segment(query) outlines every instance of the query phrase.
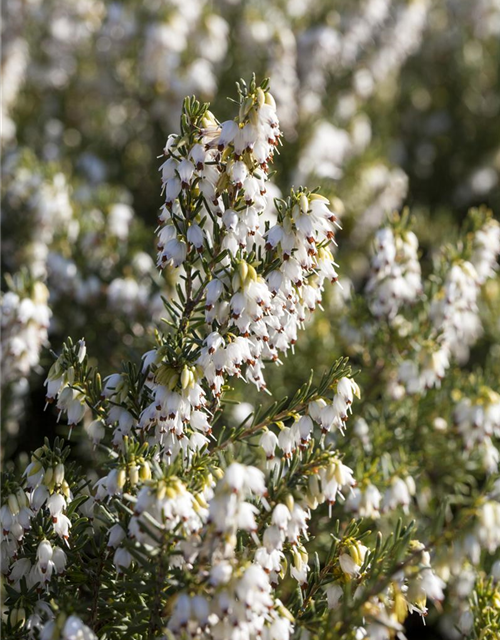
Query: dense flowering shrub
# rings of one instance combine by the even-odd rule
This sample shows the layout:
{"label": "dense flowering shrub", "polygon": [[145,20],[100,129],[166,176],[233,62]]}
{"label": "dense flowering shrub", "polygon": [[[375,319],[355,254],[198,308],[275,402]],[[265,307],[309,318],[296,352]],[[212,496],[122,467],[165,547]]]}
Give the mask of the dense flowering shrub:
{"label": "dense flowering shrub", "polygon": [[[132,344],[142,349],[144,333],[162,317],[160,294],[169,295],[175,268],[165,268],[166,284],[154,268],[152,234],[147,233],[159,201],[156,185],[157,141],[177,129],[183,96],[194,93],[211,102],[222,119],[229,117],[230,104],[224,100],[235,78],[256,70],[261,78],[269,75],[283,130],[289,142],[287,153],[275,157],[276,173],[267,193],[280,197],[293,184],[321,184],[322,194],[340,196],[345,206],[344,241],[337,254],[358,285],[367,272],[366,246],[387,212],[400,208],[408,192],[420,225],[417,232],[424,256],[433,251],[439,235],[454,233],[454,223],[472,203],[499,204],[498,126],[498,4],[493,0],[465,4],[456,0],[365,0],[357,4],[343,0],[278,0],[268,3],[255,0],[148,0],[141,4],[126,2],[32,0],[26,3],[6,0],[3,14],[1,64],[4,81],[2,108],[2,199],[3,269],[18,281],[43,281],[49,291],[50,321],[47,338],[56,350],[66,336],[85,334],[90,353],[99,354],[102,373],[114,371]],[[42,390],[41,368],[49,365],[47,351],[41,351],[41,362],[2,396],[2,411],[9,418],[2,449],[20,454],[26,433],[44,429],[37,407]],[[274,380],[283,376],[281,369],[270,374]],[[74,313],[67,313],[69,297]],[[3,279],[3,292],[11,286]]]}
{"label": "dense flowering shrub", "polygon": [[[24,407],[31,374],[43,371],[39,364],[41,349],[64,330],[79,332],[93,322],[96,307],[100,309],[97,327],[87,333],[94,347],[116,352],[118,364],[124,335],[127,331],[139,341],[149,327],[160,320],[163,307],[160,295],[161,281],[150,254],[143,224],[135,216],[129,204],[130,194],[101,185],[91,190],[84,182],[68,181],[58,165],[39,162],[31,152],[15,152],[6,161],[7,172],[3,184],[3,226],[4,236],[2,257],[7,273],[5,292],[2,296],[3,329],[1,346],[5,373],[2,377],[2,409],[10,434],[15,435],[25,414]],[[66,313],[71,302],[73,313]]]}
{"label": "dense flowering shrub", "polygon": [[[391,216],[375,236],[372,264],[365,295],[350,299],[348,282],[341,291],[334,256],[343,208],[340,201],[300,186],[292,189],[289,196],[271,198],[270,170],[282,143],[278,113],[267,82],[239,83],[235,117],[220,122],[206,105],[192,98],[184,100],[179,133],[168,136],[160,168],[164,200],[159,217],[157,267],[177,274],[153,347],[102,381],[83,340],[66,342],[47,375],[45,396],[67,426],[65,439],[46,440],[19,472],[9,471],[2,480],[1,549],[7,608],[2,625],[10,638],[207,638],[224,639],[351,638],[388,639],[402,636],[408,615],[426,616],[430,607],[455,611],[449,623],[470,638],[491,637],[498,631],[500,498],[499,477],[500,397],[494,387],[496,364],[488,361],[470,371],[462,368],[484,330],[481,306],[496,298],[486,288],[495,281],[500,242],[500,226],[486,209],[472,210],[460,240],[436,254],[433,273],[425,273],[419,262],[418,243],[408,212]],[[276,365],[292,363],[316,308],[338,289],[342,298],[330,326],[360,368],[356,376],[345,356],[307,377],[292,396],[266,401],[268,379]],[[39,347],[46,339],[46,289],[27,280],[13,285],[4,298],[8,372],[35,365]],[[87,438],[95,449],[87,471],[74,461],[70,443]],[[238,406],[234,388],[243,384],[254,407]],[[111,214],[110,228],[123,228]],[[118,244],[128,235],[116,233]]]}

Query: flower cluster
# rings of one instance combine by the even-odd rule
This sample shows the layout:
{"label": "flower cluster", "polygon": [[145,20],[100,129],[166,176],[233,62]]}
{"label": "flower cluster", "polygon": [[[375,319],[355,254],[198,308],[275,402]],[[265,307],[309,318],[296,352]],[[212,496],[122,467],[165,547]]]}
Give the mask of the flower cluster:
{"label": "flower cluster", "polygon": [[500,437],[500,395],[488,387],[482,385],[476,397],[464,397],[456,404],[453,414],[454,421],[467,449],[479,448],[483,455],[485,468],[491,473],[497,472],[500,459],[500,453],[493,442]]}
{"label": "flower cluster", "polygon": [[[337,282],[336,239],[342,203],[300,186],[286,198],[272,198],[271,168],[281,145],[281,129],[268,81],[238,85],[238,114],[221,123],[206,105],[191,97],[184,102],[179,133],[168,137],[160,170],[165,201],[159,214],[157,268],[175,278],[171,294],[164,299],[164,321],[143,357],[102,379],[84,340],[66,342],[47,375],[46,396],[93,470],[87,474],[70,461],[71,451],[58,440],[37,449],[21,474],[8,473],[2,485],[2,567],[7,583],[5,630],[13,639],[58,640],[134,637],[251,640],[287,640],[298,635],[336,629],[341,640],[353,637],[391,640],[403,631],[408,614],[428,615],[433,606],[455,598],[464,611],[465,579],[475,574],[484,554],[495,555],[500,547],[498,465],[499,401],[486,374],[472,373],[467,387],[459,370],[453,343],[472,342],[452,318],[479,318],[481,289],[496,275],[497,225],[483,210],[476,212],[468,239],[444,255],[428,282],[422,282],[416,236],[409,228],[407,214],[393,217],[375,239],[376,251],[364,301],[344,301],[343,311],[357,304],[363,319],[355,328],[366,340],[357,353],[363,397],[346,358],[340,357],[319,381],[315,371],[291,397],[254,404],[272,384],[276,370],[290,375],[288,364],[305,324],[315,320],[329,282]],[[107,219],[118,243],[127,243],[131,210],[114,204]],[[134,292],[121,296],[121,281],[107,290],[117,304],[133,304]],[[249,402],[238,406],[239,419],[227,409],[245,383]],[[353,406],[364,411],[351,430],[347,425]],[[352,56],[365,36],[351,33]],[[322,335],[329,334],[337,319],[332,317]],[[370,365],[376,373],[365,379]]]}
{"label": "flower cluster", "polygon": [[371,299],[370,309],[375,316],[383,316],[393,319],[397,314],[401,306],[414,302],[422,292],[421,271],[417,254],[418,248],[418,241],[414,233],[408,230],[399,233],[390,227],[384,227],[378,231],[375,238],[376,250],[371,269],[371,275],[366,288],[367,293]]}
{"label": "flower cluster", "polygon": [[1,327],[2,331],[1,344],[2,378],[2,388],[6,388],[12,382],[19,382],[28,377],[30,373],[39,364],[40,354],[48,339],[48,330],[51,314],[48,304],[48,290],[42,282],[28,283],[13,283],[12,290],[1,296]]}
{"label": "flower cluster", "polygon": [[[280,200],[274,219],[267,220],[266,176],[281,136],[273,99],[266,86],[253,86],[242,86],[240,112],[237,119],[219,123],[205,106],[193,101],[186,101],[182,134],[170,136],[165,147],[166,159],[161,168],[166,201],[160,216],[158,267],[170,265],[181,270],[187,286],[180,301],[185,305],[184,315],[178,313],[179,303],[169,309],[181,328],[187,328],[189,315],[204,308],[205,337],[198,344],[189,337],[181,347],[181,357],[175,356],[173,343],[165,341],[144,356],[143,369],[152,400],[141,413],[138,426],[152,441],[159,443],[166,458],[172,462],[179,455],[198,451],[208,444],[211,432],[211,413],[218,402],[226,379],[231,376],[242,377],[262,389],[266,387],[263,372],[266,361],[279,362],[280,353],[286,353],[297,340],[297,332],[320,302],[325,282],[338,280],[331,251],[338,222],[326,198],[303,189],[294,191],[287,200]],[[115,443],[130,433],[133,421],[126,405],[128,382],[120,373],[106,379],[103,395],[123,407],[110,410],[107,423],[118,422]],[[63,385],[56,366],[49,376],[49,398],[58,396],[58,407],[68,415],[69,424],[75,424],[83,415],[82,395]],[[347,380],[341,384],[341,392],[330,409],[324,404],[316,407],[319,422],[326,433],[334,424],[341,429],[353,392]],[[305,443],[310,438],[302,428]]]}
{"label": "flower cluster", "polygon": [[[427,325],[424,329],[424,340],[420,337],[416,342],[415,352],[411,359],[405,359],[399,368],[398,377],[409,393],[420,393],[426,389],[440,385],[453,359],[463,362],[468,361],[470,348],[477,342],[483,331],[478,305],[482,287],[488,278],[494,277],[500,248],[500,224],[487,213],[482,210],[471,210],[470,218],[476,229],[464,247],[454,249],[446,248],[434,280],[441,283],[436,290],[430,280],[427,284],[429,305],[427,318],[432,328],[430,332]],[[404,321],[399,324],[404,329]]]}

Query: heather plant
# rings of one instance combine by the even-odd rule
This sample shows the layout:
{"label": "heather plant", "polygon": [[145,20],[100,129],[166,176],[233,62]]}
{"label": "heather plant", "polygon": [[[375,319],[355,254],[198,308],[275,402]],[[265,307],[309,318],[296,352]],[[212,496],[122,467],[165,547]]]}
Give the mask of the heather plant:
{"label": "heather plant", "polygon": [[[57,350],[65,336],[85,334],[90,353],[98,355],[103,376],[114,370],[161,318],[161,295],[168,296],[175,268],[166,266],[167,282],[159,278],[151,259],[154,249],[148,231],[159,203],[156,175],[157,141],[177,129],[183,96],[193,94],[211,102],[223,121],[232,115],[226,97],[236,77],[258,71],[259,77],[269,76],[288,150],[273,160],[276,172],[268,186],[270,200],[288,192],[290,184],[320,184],[325,197],[340,197],[345,206],[343,242],[337,253],[358,289],[367,273],[368,242],[388,212],[400,208],[406,197],[412,204],[423,254],[436,252],[439,237],[452,235],[468,206],[482,202],[498,205],[498,64],[498,8],[493,0],[465,3],[454,0],[367,0],[362,2],[283,0],[267,3],[256,0],[148,0],[140,5],[128,2],[34,0],[27,3],[5,0],[2,27],[3,120],[2,205],[2,267],[16,280],[41,281],[48,289],[48,342]],[[23,453],[23,435],[43,432],[49,421],[36,412],[42,390],[40,370],[50,365],[46,350],[35,350],[41,361],[9,385],[2,402],[9,438],[3,440],[6,455]],[[326,368],[339,340],[330,339],[327,320],[323,316],[298,346],[300,366],[293,369],[277,368],[269,374],[274,383],[290,377],[300,385],[301,349],[309,351],[310,341],[329,343],[328,349],[314,349]],[[4,277],[1,290],[8,292],[10,286]]]}
{"label": "heather plant", "polygon": [[[161,280],[155,267],[152,252],[154,245],[149,241],[143,224],[130,205],[130,193],[103,184],[92,189],[86,183],[66,174],[58,163],[42,163],[32,153],[19,151],[9,155],[5,163],[7,170],[3,184],[3,229],[2,258],[5,276],[5,290],[2,294],[2,407],[5,431],[15,440],[26,417],[25,405],[31,387],[41,386],[43,366],[47,364],[44,353],[51,340],[60,344],[65,336],[63,332],[79,333],[84,326],[87,338],[96,349],[102,350],[119,365],[127,335],[133,335],[139,343],[150,326],[160,319],[163,307],[159,290],[168,288],[168,279]],[[4,439],[9,455],[12,444]],[[101,309],[96,321],[95,307]]]}
{"label": "heather plant", "polygon": [[[67,339],[46,377],[46,403],[54,404],[66,434],[32,452],[23,469],[9,468],[2,481],[2,568],[6,609],[2,624],[6,637],[49,640],[83,638],[268,638],[401,639],[407,618],[439,612],[467,638],[498,633],[498,557],[500,521],[499,461],[500,398],[495,388],[497,366],[491,357],[468,370],[464,365],[488,324],[481,306],[495,300],[496,267],[500,246],[500,226],[486,209],[473,210],[460,238],[436,255],[431,274],[421,267],[417,240],[409,213],[390,216],[375,237],[371,269],[363,296],[351,295],[345,278],[342,291],[334,255],[341,240],[342,203],[305,187],[294,187],[287,197],[268,197],[273,159],[286,149],[269,83],[239,83],[234,118],[220,122],[206,104],[188,97],[183,104],[179,133],[168,136],[160,168],[164,204],[159,213],[157,268],[175,273],[175,283],[163,300],[164,316],[146,353],[136,352],[120,370],[102,379],[82,339]],[[328,296],[342,299],[331,319],[331,330],[346,353],[322,371],[303,371],[302,385],[275,399],[267,387],[276,367],[289,371],[315,313]],[[47,291],[26,281],[13,284],[9,304],[14,317],[29,296],[43,306]],[[76,461],[73,442],[88,439],[94,450],[85,469]],[[42,312],[31,310],[37,342],[44,343]],[[14,361],[7,369],[32,365]]]}

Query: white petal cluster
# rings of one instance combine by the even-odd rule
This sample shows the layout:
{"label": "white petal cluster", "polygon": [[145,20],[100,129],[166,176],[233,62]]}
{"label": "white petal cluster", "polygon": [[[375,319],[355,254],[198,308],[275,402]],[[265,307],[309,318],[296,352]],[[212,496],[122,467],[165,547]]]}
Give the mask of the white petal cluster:
{"label": "white petal cluster", "polygon": [[284,558],[285,560],[284,546],[288,541],[292,546],[292,563],[290,567],[290,573],[301,585],[306,583],[309,569],[308,562],[308,555],[300,540],[308,540],[308,521],[311,515],[309,508],[299,505],[290,495],[287,502],[277,504],[272,511],[271,522],[264,532],[262,546],[258,548],[255,554],[255,562],[261,566],[269,576],[272,584],[276,586],[283,575]]}
{"label": "white petal cluster", "polygon": [[361,517],[374,519],[378,519],[380,515],[382,496],[378,488],[373,483],[369,483],[364,486],[359,486],[354,488],[351,495],[347,501],[347,508],[359,514]]}
{"label": "white petal cluster", "polygon": [[399,380],[410,394],[421,393],[426,390],[435,387],[440,387],[450,363],[450,352],[446,345],[438,343],[429,342],[421,345],[416,353],[412,354],[413,359],[404,360],[401,364],[398,370],[398,376]]}
{"label": "white petal cluster", "polygon": [[500,223],[491,217],[487,217],[480,228],[474,233],[470,260],[458,259],[453,262],[445,277],[443,285],[431,302],[430,317],[444,347],[460,361],[466,361],[469,356],[469,349],[482,334],[483,330],[479,314],[478,303],[482,285],[490,278],[494,276],[497,268],[497,261],[500,254]]}
{"label": "white petal cluster", "polygon": [[338,381],[336,392],[331,401],[323,397],[314,400],[308,404],[306,413],[300,416],[296,416],[295,422],[290,426],[279,423],[279,435],[266,428],[262,433],[259,443],[265,454],[268,461],[275,460],[276,450],[280,451],[284,460],[289,460],[298,450],[299,454],[306,449],[314,436],[315,423],[319,428],[323,440],[328,433],[333,433],[337,431],[344,435],[348,417],[352,409],[353,396],[360,397],[360,390],[356,382],[351,377],[343,377]]}
{"label": "white petal cluster", "polygon": [[357,540],[352,540],[339,556],[339,564],[343,573],[350,578],[357,577],[364,562],[368,552],[368,548]]}
{"label": "white petal cluster", "polygon": [[226,541],[226,555],[233,553],[234,536],[238,530],[242,530],[255,533],[257,529],[255,516],[259,511],[258,507],[245,499],[255,496],[263,498],[267,491],[263,473],[255,467],[242,465],[234,461],[227,469],[222,480],[216,486],[213,497],[209,503],[208,519],[218,536],[222,536]]}
{"label": "white petal cluster", "polygon": [[[261,637],[276,640],[289,638],[293,630],[291,617],[279,600],[274,598],[270,573],[258,562],[241,564],[235,552],[237,531],[248,531],[256,538],[256,515],[260,508],[248,500],[260,498],[262,505],[268,505],[264,497],[267,491],[264,480],[264,474],[257,468],[234,462],[226,470],[222,478],[216,485],[208,505],[207,531],[209,535],[200,549],[200,553],[205,553],[205,547],[210,554],[211,566],[207,588],[195,595],[181,593],[177,598],[167,627],[174,633],[186,632],[197,638],[224,638],[232,639]],[[283,524],[283,518],[275,507],[273,518]]]}
{"label": "white petal cluster", "polygon": [[2,572],[7,575],[13,587],[19,590],[21,578],[26,577],[28,585],[46,585],[50,580],[53,573],[59,574],[65,570],[66,556],[63,549],[47,540],[41,541],[38,547],[36,564],[32,564],[30,560],[20,554],[25,536],[31,528],[33,518],[43,509],[43,514],[50,517],[53,533],[57,535],[63,544],[67,542],[71,525],[70,521],[65,513],[68,503],[73,497],[68,484],[65,479],[65,469],[62,461],[52,466],[43,466],[39,459],[41,450],[35,453],[25,471],[26,489],[20,488],[14,493],[9,494],[6,501],[0,509],[0,522],[1,530],[0,543]]}
{"label": "white petal cluster", "polygon": [[2,64],[3,76],[5,80],[5,88],[1,106],[2,130],[0,135],[3,143],[11,140],[15,137],[16,127],[15,121],[12,118],[10,112],[15,103],[19,92],[23,84],[29,59],[29,52],[27,44],[23,38],[13,34],[4,43],[4,50]]}
{"label": "white petal cluster", "polygon": [[482,327],[479,315],[477,301],[479,293],[479,282],[478,275],[472,263],[468,261],[462,261],[452,266],[446,277],[443,288],[439,294],[431,301],[430,316],[435,327],[441,334],[443,342],[456,357],[464,359],[468,358],[468,347],[476,342],[482,332]]}
{"label": "white petal cluster", "polygon": [[[160,483],[152,486],[147,484],[139,491],[134,507],[134,514],[128,525],[128,539],[137,540],[149,548],[158,547],[158,541],[148,533],[148,528],[152,525],[163,531],[176,532],[180,533],[187,542],[195,539],[195,535],[207,521],[209,514],[208,502],[213,498],[212,481],[207,482],[204,490],[194,495],[186,489],[185,485],[175,477],[170,477],[168,483]],[[118,571],[129,566],[131,559],[130,555],[124,547],[117,547],[126,535],[120,525],[115,525],[116,529],[110,529],[110,537],[108,545],[116,548],[115,555],[115,564]],[[182,546],[178,550],[182,554]]]}
{"label": "white petal cluster", "polygon": [[[209,111],[204,112],[200,133],[187,145],[184,136],[170,135],[164,150],[166,158],[161,168],[165,197],[158,233],[158,266],[178,268],[184,278],[198,268],[190,286],[191,304],[204,308],[205,322],[203,344],[195,363],[166,364],[166,348],[161,346],[145,355],[143,367],[152,396],[152,403],[142,411],[138,424],[113,408],[107,419],[108,424],[116,424],[114,443],[118,445],[131,428],[140,428],[152,442],[159,443],[167,462],[199,451],[208,444],[211,433],[211,411],[218,401],[227,378],[235,375],[265,390],[264,367],[266,361],[279,362],[279,357],[296,343],[298,330],[320,302],[325,282],[338,280],[332,253],[338,222],[326,199],[317,194],[299,190],[281,204],[278,213],[269,218],[266,181],[270,163],[281,137],[274,100],[268,91],[257,88],[252,96],[242,97],[239,118],[219,123]],[[335,427],[342,431],[354,390],[345,380],[332,405],[325,402],[318,409],[321,427],[324,433]],[[301,438],[306,443],[310,437],[307,418],[287,436],[285,428],[279,446],[288,458]],[[127,395],[121,377],[117,374],[106,380],[103,395],[122,407]],[[70,397],[70,391],[58,391],[58,405],[69,414],[69,403],[75,403],[71,418],[78,417],[78,395]],[[58,386],[58,376],[54,374],[51,389]],[[268,436],[267,448],[273,449],[272,436]],[[265,260],[270,266],[265,272],[261,266]]]}
{"label": "white petal cluster", "polygon": [[21,581],[24,577],[29,588],[36,587],[43,589],[50,581],[53,575],[61,574],[65,571],[67,560],[65,551],[60,546],[54,546],[47,540],[42,540],[38,546],[36,554],[36,561],[33,566],[29,558],[23,557],[17,560],[12,563],[8,577],[12,587],[17,591],[21,591]]}
{"label": "white petal cluster", "polygon": [[[318,120],[324,101],[323,96],[328,93],[329,75],[348,74],[350,87],[340,95],[336,105],[336,116],[342,127],[322,119],[305,145],[299,161],[295,177],[299,182],[311,174],[338,180],[343,176],[348,160],[363,153],[369,144],[371,136],[371,122],[362,110],[366,102],[372,98],[388,79],[397,75],[405,61],[421,45],[430,7],[428,0],[422,0],[393,7],[387,0],[368,0],[340,28],[324,24],[310,27],[298,34],[296,55],[298,71],[298,86],[294,93],[297,97],[298,113],[312,115]],[[400,183],[388,188],[376,210],[384,214],[390,209],[400,206],[406,187]],[[285,58],[283,72],[288,72],[289,58]],[[367,42],[377,43],[373,50],[366,46]],[[285,102],[284,107],[294,115],[289,103]],[[390,207],[382,208],[383,201],[391,203]],[[276,80],[272,78],[274,87]]]}
{"label": "white petal cluster", "polygon": [[482,285],[488,279],[494,276],[498,266],[498,257],[500,254],[500,223],[493,218],[490,218],[481,229],[476,232],[474,237],[473,250],[471,258],[471,262],[476,271],[477,277],[477,281]]}
{"label": "white petal cluster", "polygon": [[409,507],[411,503],[412,496],[414,496],[416,492],[416,487],[414,479],[409,475],[404,478],[402,478],[396,475],[391,479],[390,484],[384,495],[383,504],[384,511],[397,509],[400,506],[405,514],[409,514]]}
{"label": "white petal cluster", "polygon": [[[46,391],[46,399],[47,403],[52,403],[55,399],[59,413],[58,419],[64,414],[70,429],[81,422],[86,409],[86,400],[83,392],[73,387],[74,379],[74,367],[63,370],[61,363],[61,357],[52,366],[45,381]],[[86,348],[85,341],[81,339],[78,344],[77,359],[80,364],[83,362],[86,356]]]}
{"label": "white petal cluster", "polygon": [[40,634],[40,640],[97,640],[97,637],[89,627],[83,623],[81,619],[74,615],[67,617],[61,614],[57,619],[51,620],[44,625]]}
{"label": "white petal cluster", "polygon": [[370,277],[365,290],[370,298],[370,309],[376,317],[386,317],[392,320],[403,305],[414,302],[422,292],[421,270],[418,258],[418,241],[414,233],[408,230],[398,233],[390,227],[384,227],[377,232],[375,240],[375,255],[372,261]]}
{"label": "white petal cluster", "polygon": [[[202,0],[189,0],[185,2],[173,2],[169,4],[169,10],[166,18],[161,20],[152,6],[147,12],[145,23],[140,25],[140,72],[139,77],[145,85],[144,90],[148,88],[156,89],[164,102],[165,89],[168,86],[173,113],[162,115],[168,118],[168,126],[173,127],[179,114],[173,106],[180,102],[185,95],[195,94],[211,97],[217,89],[219,67],[226,53],[229,34],[229,27],[221,10]],[[117,27],[123,28],[130,19],[123,7],[123,15],[110,11],[103,29],[112,34]],[[120,44],[121,50],[126,50],[136,44],[138,35],[135,30],[131,30]]]}
{"label": "white petal cluster", "polygon": [[260,638],[268,640],[288,640],[294,630],[290,615],[280,601],[274,599],[268,574],[261,568],[253,563],[241,570],[238,576],[222,583],[220,592],[210,599],[202,595],[189,596],[185,594],[178,595],[168,627],[174,633],[186,632],[191,636],[203,640],[211,638],[232,640]]}
{"label": "white petal cluster", "polygon": [[430,303],[429,318],[433,327],[433,337],[419,343],[411,359],[405,359],[401,364],[398,371],[399,381],[405,386],[408,393],[421,393],[425,390],[434,387],[439,387],[453,358],[461,362],[467,361],[470,348],[482,334],[483,328],[480,320],[478,303],[481,287],[487,279],[495,274],[500,245],[498,238],[500,228],[497,221],[487,216],[482,225],[473,235],[471,259],[455,258],[451,260],[451,265],[446,269],[441,286],[433,296]]}
{"label": "white petal cluster", "polygon": [[486,500],[480,507],[477,514],[478,520],[476,531],[476,535],[482,547],[486,549],[489,553],[494,553],[500,546],[500,502],[497,500]]}
{"label": "white petal cluster", "polygon": [[[26,162],[21,154],[13,153],[6,158],[4,170],[8,171],[9,178],[6,183],[5,202],[15,207],[23,206],[29,221],[28,240],[24,242],[22,258],[29,263],[30,271],[34,278],[43,280],[47,275],[47,264],[52,244],[58,235],[65,234],[71,239],[78,230],[78,224],[74,219],[74,211],[71,202],[71,189],[65,174],[60,171],[54,175],[45,175],[42,169]],[[16,257],[12,248],[7,245],[5,254],[10,268],[15,268]]]}
{"label": "white petal cluster", "polygon": [[[361,93],[369,96],[381,81],[397,71],[411,54],[418,49],[422,41],[423,35],[431,5],[430,0],[417,0],[406,5],[400,6],[396,20],[385,35],[383,47],[375,51],[367,66],[369,74],[364,82],[366,90]],[[362,74],[362,70],[358,70],[357,75]]]}
{"label": "white petal cluster", "polygon": [[13,559],[17,556],[18,550],[26,533],[30,528],[31,524],[31,520],[34,514],[33,510],[30,508],[29,497],[23,489],[21,487],[14,493],[9,494],[6,501],[0,509],[1,540],[0,545],[2,565],[2,573],[6,574],[10,570]]}
{"label": "white petal cluster", "polygon": [[44,284],[38,280],[34,285],[30,293],[18,293],[10,291],[2,295],[1,302],[1,341],[0,346],[2,387],[6,387],[9,383],[18,382],[27,377],[38,365],[42,348],[48,342],[48,329],[51,316],[51,311],[48,305],[49,292]]}
{"label": "white petal cluster", "polygon": [[500,459],[500,454],[494,442],[500,435],[500,395],[488,387],[480,387],[477,397],[463,397],[456,405],[453,412],[453,418],[459,432],[463,439],[467,452],[477,447],[482,453],[486,469],[491,473],[497,472]]}

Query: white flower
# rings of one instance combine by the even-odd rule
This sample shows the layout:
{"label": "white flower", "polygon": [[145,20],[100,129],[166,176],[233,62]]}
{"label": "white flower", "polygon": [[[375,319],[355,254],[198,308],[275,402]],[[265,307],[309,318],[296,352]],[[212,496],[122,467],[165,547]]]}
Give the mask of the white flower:
{"label": "white flower", "polygon": [[118,572],[122,572],[130,567],[132,561],[132,557],[128,550],[122,547],[118,547],[115,552],[113,562]]}
{"label": "white flower", "polygon": [[76,616],[72,615],[67,619],[62,632],[63,636],[63,640],[97,640],[97,637],[88,626],[87,626]]}
{"label": "white flower", "polygon": [[65,497],[58,493],[54,493],[46,500],[46,505],[49,510],[54,522],[56,520],[58,517],[66,507],[66,502]]}
{"label": "white flower", "polygon": [[98,444],[104,437],[105,433],[105,428],[103,424],[100,420],[95,420],[84,427],[87,432],[94,445]]}
{"label": "white flower", "polygon": [[265,453],[268,460],[274,459],[276,447],[278,446],[278,437],[270,430],[266,429],[262,434],[259,443]]}
{"label": "white flower", "polygon": [[201,250],[203,247],[204,237],[202,229],[197,224],[193,224],[188,228],[187,235],[187,241],[194,245],[197,250]]}
{"label": "white flower", "polygon": [[158,266],[162,268],[168,265],[171,265],[177,268],[185,261],[187,253],[187,247],[185,243],[175,238],[173,238],[167,242],[158,260]]}
{"label": "white flower", "polygon": [[311,437],[313,430],[313,423],[311,417],[304,415],[297,421],[296,428],[300,436],[300,441],[301,445],[306,445],[309,441]]}
{"label": "white flower", "polygon": [[62,538],[66,540],[69,538],[69,530],[71,526],[71,523],[68,517],[62,514],[59,514],[57,521],[53,524],[55,533]]}
{"label": "white flower", "polygon": [[281,530],[286,530],[289,522],[292,516],[288,508],[285,504],[278,504],[274,509],[272,515],[271,522],[275,525]]}
{"label": "white flower", "polygon": [[188,159],[184,159],[177,165],[177,172],[179,176],[181,183],[181,187],[186,190],[189,187],[195,168],[193,164]]}
{"label": "white flower", "polygon": [[368,552],[368,548],[362,544],[356,541],[357,542],[352,543],[349,549],[349,553],[341,553],[339,557],[339,562],[343,572],[352,577],[357,576]]}
{"label": "white flower", "polygon": [[341,586],[335,583],[331,583],[325,587],[327,598],[327,605],[329,609],[336,609],[338,606],[341,599],[343,595],[343,590]]}
{"label": "white flower", "polygon": [[222,150],[231,143],[238,132],[239,128],[237,123],[231,120],[223,122],[221,126],[220,134],[217,141],[217,146],[219,150]]}
{"label": "white flower", "polygon": [[237,188],[241,188],[248,174],[248,170],[245,163],[241,161],[238,161],[233,164],[231,171],[232,181]]}
{"label": "white flower", "polygon": [[44,540],[38,545],[37,552],[37,557],[38,565],[43,573],[46,572],[50,562],[52,558],[53,552],[52,546],[48,540]]}
{"label": "white flower", "polygon": [[404,480],[396,476],[393,476],[390,487],[386,491],[384,497],[384,509],[392,510],[396,508],[400,505],[402,506],[405,513],[408,513],[408,509],[411,500],[411,496],[415,490],[415,486],[412,478],[409,476]]}
{"label": "white flower", "polygon": [[231,564],[223,561],[213,565],[210,571],[210,582],[215,586],[222,584],[226,584],[230,580],[233,570]]}
{"label": "white flower", "polygon": [[443,590],[445,586],[445,582],[433,572],[431,568],[423,568],[420,574],[420,587],[428,597],[433,600],[442,601],[444,598]]}
{"label": "white flower", "polygon": [[370,306],[372,313],[376,316],[385,316],[392,321],[403,304],[415,301],[422,291],[420,268],[417,254],[418,250],[418,242],[416,236],[410,231],[406,231],[396,234],[392,228],[384,227],[377,232],[375,242],[376,252],[372,262],[372,271],[366,289],[370,299]]}
{"label": "white flower", "polygon": [[27,558],[20,558],[12,563],[9,574],[9,579],[14,583],[19,582],[23,577],[27,576],[31,569],[31,561]]}
{"label": "white flower", "polygon": [[339,561],[342,571],[347,574],[351,576],[356,576],[359,572],[359,566],[353,559],[349,554],[343,554],[339,555]]}
{"label": "white flower", "polygon": [[182,186],[180,179],[175,177],[170,179],[166,182],[165,199],[167,206],[171,206],[180,193]]}
{"label": "white flower", "polygon": [[295,451],[298,443],[298,432],[295,426],[291,428],[287,427],[283,427],[280,431],[278,438],[278,442],[279,446],[283,453],[285,458],[290,458]]}
{"label": "white flower", "polygon": [[264,495],[267,491],[265,486],[264,475],[260,470],[255,467],[249,466],[245,466],[235,462],[230,465],[226,471],[223,479],[223,483],[228,485],[232,491],[260,495]]}
{"label": "white flower", "polygon": [[380,517],[380,506],[382,497],[377,487],[370,482],[366,487],[361,488],[357,487],[353,490],[353,493],[347,502],[348,506],[362,517],[376,519]]}
{"label": "white flower", "polygon": [[123,528],[119,524],[115,524],[109,529],[108,534],[108,546],[115,548],[117,548],[123,540],[125,538],[126,534]]}
{"label": "white flower", "polygon": [[64,551],[60,547],[56,547],[53,549],[52,560],[55,566],[56,572],[59,574],[65,571],[67,561],[67,557]]}

